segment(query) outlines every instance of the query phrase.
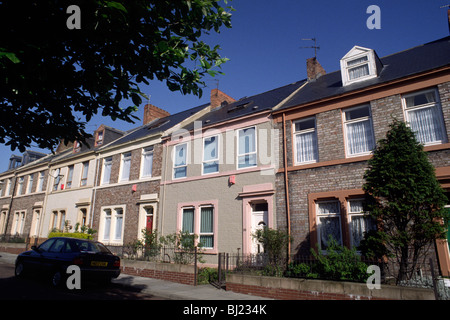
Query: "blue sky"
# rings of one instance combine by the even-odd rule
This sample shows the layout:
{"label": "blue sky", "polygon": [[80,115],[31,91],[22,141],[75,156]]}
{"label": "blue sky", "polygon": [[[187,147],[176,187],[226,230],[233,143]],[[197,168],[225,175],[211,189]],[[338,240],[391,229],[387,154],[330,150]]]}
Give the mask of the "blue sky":
{"label": "blue sky", "polygon": [[[450,0],[320,0],[316,1],[294,0],[234,0],[228,2],[237,10],[232,14],[232,29],[223,28],[220,34],[205,36],[204,40],[212,46],[219,44],[222,48],[221,55],[230,59],[222,68],[225,75],[216,77],[219,81],[219,89],[236,99],[264,92],[306,78],[306,59],[314,56],[314,49],[300,47],[313,45],[313,41],[302,41],[301,39],[315,37],[320,48],[317,53],[318,60],[327,72],[339,70],[339,60],[355,45],[371,48],[381,57],[450,35],[447,20],[447,8],[439,8],[450,3]],[[141,89],[150,96],[150,103],[166,110],[171,114],[209,102],[209,91],[217,86],[217,82],[212,78],[207,78],[207,87],[202,98],[187,96],[168,90],[165,84],[156,81]],[[92,119],[86,128],[93,132],[101,123],[123,130],[129,130],[142,123],[130,124],[97,116]],[[370,5],[376,5],[380,8],[381,29],[369,30],[365,24],[370,15],[365,12]],[[19,154],[18,150],[12,151],[4,145],[0,145],[0,171],[6,170],[10,155],[14,153]],[[144,102],[137,114],[142,119]]]}

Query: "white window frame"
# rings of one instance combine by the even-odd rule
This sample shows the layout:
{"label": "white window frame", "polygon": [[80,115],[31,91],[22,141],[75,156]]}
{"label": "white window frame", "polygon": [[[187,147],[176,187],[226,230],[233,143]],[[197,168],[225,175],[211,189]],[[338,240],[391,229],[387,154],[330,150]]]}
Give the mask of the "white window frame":
{"label": "white window frame", "polygon": [[[220,140],[219,135],[213,135],[205,137],[204,137],[202,141],[202,175],[206,175],[218,173],[219,171],[219,160]],[[208,160],[205,160],[205,143],[206,139],[210,139],[212,138],[215,137],[216,139],[216,157],[212,159]],[[215,163],[213,162],[217,162],[217,171],[216,171],[205,173],[204,170],[206,164]]]}
{"label": "white window frame", "polygon": [[43,190],[45,175],[45,171],[40,171],[38,175],[38,182],[36,188],[36,192],[41,192],[45,190]]}
{"label": "white window frame", "polygon": [[14,212],[12,228],[11,229],[11,235],[17,235],[15,234],[22,235],[23,233],[25,223],[26,215],[26,210],[20,210]]}
{"label": "white window frame", "polygon": [[[207,247],[205,246],[201,248],[205,249],[214,249],[215,247],[216,236],[214,230],[215,232],[215,224],[216,214],[215,212],[216,208],[212,205],[200,205],[198,209],[198,219],[199,228],[198,226],[199,234],[198,241],[200,244],[201,240],[201,236],[212,236],[213,238],[213,246],[211,247]],[[212,220],[213,218],[212,227],[212,232],[203,232],[202,234],[201,229],[202,209],[204,209],[205,208],[212,208]],[[196,214],[194,210],[194,226],[196,219],[195,214]]]}
{"label": "white window frame", "polygon": [[[296,120],[292,122],[292,128],[294,141],[293,142],[293,148],[294,152],[293,156],[295,165],[300,165],[312,163],[317,163],[318,161],[318,149],[317,128],[317,124],[316,117],[314,116],[312,117],[305,118],[297,120]],[[309,161],[298,161],[297,154],[297,136],[304,134],[308,134],[309,133],[313,133],[315,137],[314,140],[314,159]],[[296,124],[299,123],[308,121],[313,119],[314,123],[314,128],[310,128],[302,130],[297,131],[296,128]]]}
{"label": "white window frame", "polygon": [[[334,239],[337,240],[339,244],[343,245],[343,238],[342,219],[342,215],[340,205],[340,201],[337,199],[333,200],[317,200],[315,204],[316,212],[317,237],[318,245],[321,251],[326,253],[326,249],[322,248],[321,233],[321,225],[320,218],[323,217],[338,218],[339,224],[340,235],[340,239]],[[324,204],[327,203],[337,203],[338,212],[334,213],[320,214],[320,212],[319,208],[320,204]]]}
{"label": "white window frame", "polygon": [[18,179],[18,183],[17,187],[16,196],[22,195],[23,193],[24,177],[25,176],[23,176],[16,178]]}
{"label": "white window frame", "polygon": [[[122,245],[124,240],[124,235],[126,212],[126,205],[119,205],[115,206],[109,206],[101,208],[100,222],[99,231],[99,237],[100,241],[106,244],[115,244]],[[121,225],[120,236],[118,239],[116,236],[117,232],[116,231],[119,216],[121,219]],[[109,211],[110,217],[109,229],[106,229],[105,220]],[[105,231],[108,231],[108,238],[105,238]]]}
{"label": "white window frame", "polygon": [[[366,104],[348,108],[342,109],[342,118],[344,129],[344,136],[346,155],[347,158],[368,155],[372,154],[372,153],[375,148],[376,144],[374,131],[372,119],[372,115],[371,108],[370,104]],[[360,122],[369,121],[370,132],[372,139],[372,146],[369,146],[369,150],[367,151],[356,153],[351,153],[348,138],[348,125]],[[368,108],[369,115],[364,117],[358,118],[356,119],[346,120],[346,112],[354,110],[361,109],[363,108]]]}
{"label": "white window frame", "polygon": [[30,236],[37,236],[39,235],[39,231],[40,223],[42,216],[42,210],[40,209],[34,209],[33,211],[32,224],[31,222],[30,232]]}
{"label": "white window frame", "polygon": [[[131,167],[132,153],[133,152],[129,151],[121,154],[120,170],[119,181],[122,182],[129,181],[130,179],[131,171]],[[127,177],[123,177],[124,173],[125,162],[127,161],[129,162],[128,175]]]}
{"label": "white window frame", "polygon": [[89,169],[90,164],[89,161],[85,161],[84,163],[83,161],[81,165],[82,167],[80,181],[80,186],[82,187],[87,186],[88,179]]}
{"label": "white window frame", "polygon": [[[114,157],[111,156],[103,158],[102,165],[102,170],[101,185],[103,185],[110,184],[111,178],[111,173],[113,158]],[[107,164],[109,164],[110,167],[108,179],[107,181],[105,180],[106,176],[105,173],[105,169]]]}
{"label": "white window frame", "polygon": [[[140,174],[140,178],[149,178],[153,176],[153,166],[154,154],[154,150],[153,146],[149,146],[149,147],[142,148],[141,159]],[[145,159],[146,156],[148,156],[151,155],[150,172],[150,174],[144,175]]]}
{"label": "white window frame", "polygon": [[[370,49],[360,48],[358,46],[359,50],[364,50],[364,52],[344,58],[340,60],[342,81],[343,85],[344,86],[377,77],[377,68],[375,59],[375,55],[374,51]],[[350,79],[350,75],[349,70],[365,65],[367,64],[368,68],[368,73],[367,75],[352,79]],[[354,65],[349,66],[348,63],[357,60],[364,58],[366,56],[367,60]]]}
{"label": "white window frame", "polygon": [[0,213],[0,234],[4,234],[6,230],[6,223],[8,215],[8,211],[6,210],[1,210]]}
{"label": "white window frame", "polygon": [[[249,168],[253,168],[258,166],[258,145],[257,140],[258,142],[257,135],[257,130],[256,126],[249,126],[249,127],[238,129],[236,131],[237,148],[236,153],[236,166],[237,170],[241,170]],[[240,144],[239,141],[239,133],[242,131],[250,129],[253,128],[254,130],[254,142],[255,150],[251,152],[240,154],[239,151]],[[246,166],[242,167],[239,167],[239,158],[241,157],[250,156],[254,154],[255,156],[255,165]]]}
{"label": "white window frame", "polygon": [[[173,166],[172,175],[173,179],[183,179],[187,177],[187,168],[189,156],[189,145],[187,142],[183,142],[174,146],[173,159]],[[185,155],[185,164],[179,165],[177,166],[175,160],[176,162],[176,158],[177,148],[182,146],[184,145],[186,146],[185,149],[186,150]],[[185,168],[185,175],[181,177],[175,177],[175,173],[176,169],[180,169],[181,168]]]}
{"label": "white window frame", "polygon": [[26,192],[28,194],[32,193],[32,187],[34,179],[34,174],[29,174],[28,177]]}
{"label": "white window frame", "polygon": [[[417,140],[425,146],[431,145],[435,145],[445,143],[447,142],[447,134],[444,120],[442,110],[439,92],[438,92],[437,88],[430,88],[423,90],[417,91],[403,95],[402,98],[402,103],[405,121],[406,121],[408,126],[410,126],[410,113],[422,109],[431,108],[435,108],[435,114],[440,118],[437,121],[440,127],[440,132],[443,138],[444,139],[424,143],[420,142],[418,138]],[[406,99],[410,97],[422,94],[428,93],[433,91],[435,98],[435,102],[420,105],[411,107],[407,107]]]}

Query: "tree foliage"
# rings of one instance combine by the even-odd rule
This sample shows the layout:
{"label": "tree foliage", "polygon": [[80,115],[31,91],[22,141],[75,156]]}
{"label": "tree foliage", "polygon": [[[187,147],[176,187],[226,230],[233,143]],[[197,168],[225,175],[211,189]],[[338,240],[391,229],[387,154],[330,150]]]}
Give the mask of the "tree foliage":
{"label": "tree foliage", "polygon": [[[215,76],[221,64],[228,60],[219,55],[220,46],[211,47],[202,40],[202,36],[212,31],[219,32],[222,26],[231,27],[231,7],[222,7],[218,0],[135,0],[131,1],[85,0],[22,0],[22,1],[0,1],[0,26],[2,31],[0,37],[0,142],[23,151],[34,142],[41,148],[53,148],[63,139],[70,141],[78,140],[84,142],[88,135],[85,130],[86,123],[97,113],[115,119],[133,122],[137,117],[133,115],[145,95],[140,91],[140,86],[149,84],[151,80],[165,81],[170,90],[201,96],[205,75]],[[70,5],[77,5],[80,9],[80,29],[68,29],[67,24],[72,12],[65,12]],[[125,108],[118,105],[124,98],[130,105]]]}
{"label": "tree foliage", "polygon": [[418,143],[412,130],[403,122],[394,120],[385,138],[379,141],[373,156],[369,161],[369,167],[364,176],[366,182],[363,187],[367,200],[367,208],[379,225],[379,229],[366,237],[362,247],[367,251],[372,249],[372,254],[389,254],[396,259],[400,265],[399,280],[404,280],[408,273],[413,271],[417,262],[422,258],[434,240],[444,238],[446,230],[442,223],[445,216],[444,206],[446,202],[446,198],[440,185],[436,178],[434,168],[428,159],[427,153],[423,152],[423,146]]}

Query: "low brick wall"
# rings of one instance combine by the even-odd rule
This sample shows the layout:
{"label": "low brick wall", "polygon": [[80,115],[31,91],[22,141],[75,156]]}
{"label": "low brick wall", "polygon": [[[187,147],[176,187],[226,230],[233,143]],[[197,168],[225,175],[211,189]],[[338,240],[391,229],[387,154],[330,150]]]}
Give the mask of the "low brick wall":
{"label": "low brick wall", "polygon": [[0,252],[4,252],[14,254],[19,254],[27,250],[27,244],[25,243],[0,243]]}
{"label": "low brick wall", "polygon": [[165,263],[141,261],[122,259],[121,264],[122,273],[138,276],[159,279],[190,285],[195,285],[195,267],[192,265],[188,265]]}
{"label": "low brick wall", "polygon": [[410,288],[382,285],[380,289],[371,290],[367,288],[366,284],[358,283],[335,281],[300,279],[282,278],[228,274],[227,276],[226,289],[235,292],[283,300],[435,300],[433,289]]}

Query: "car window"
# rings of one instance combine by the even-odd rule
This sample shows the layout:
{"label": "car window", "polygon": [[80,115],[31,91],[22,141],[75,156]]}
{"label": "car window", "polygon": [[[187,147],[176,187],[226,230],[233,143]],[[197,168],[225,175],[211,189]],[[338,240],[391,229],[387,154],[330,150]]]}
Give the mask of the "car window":
{"label": "car window", "polygon": [[109,253],[110,251],[105,247],[99,243],[94,242],[84,241],[79,240],[75,242],[77,246],[79,251],[86,251],[98,253],[100,252],[103,253]]}
{"label": "car window", "polygon": [[39,251],[43,252],[47,252],[51,246],[52,246],[56,239],[50,239],[46,241],[39,246]]}
{"label": "car window", "polygon": [[49,252],[56,253],[62,252],[62,250],[65,245],[65,239],[57,239],[54,244],[50,247]]}
{"label": "car window", "polygon": [[72,241],[66,241],[66,243],[64,247],[63,252],[68,253],[78,252],[77,248],[73,243]]}

